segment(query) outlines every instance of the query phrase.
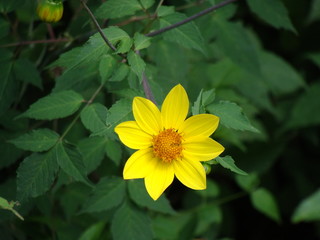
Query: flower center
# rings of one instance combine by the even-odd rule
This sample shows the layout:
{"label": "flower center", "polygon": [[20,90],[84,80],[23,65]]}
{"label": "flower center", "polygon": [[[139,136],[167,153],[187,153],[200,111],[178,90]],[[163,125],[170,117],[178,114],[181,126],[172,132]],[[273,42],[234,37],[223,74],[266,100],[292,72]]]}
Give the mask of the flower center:
{"label": "flower center", "polygon": [[170,162],[175,159],[182,156],[181,155],[182,149],[182,138],[180,134],[173,129],[167,129],[162,131],[158,134],[159,135],[153,137],[153,151],[155,156],[159,157],[162,161],[166,162]]}

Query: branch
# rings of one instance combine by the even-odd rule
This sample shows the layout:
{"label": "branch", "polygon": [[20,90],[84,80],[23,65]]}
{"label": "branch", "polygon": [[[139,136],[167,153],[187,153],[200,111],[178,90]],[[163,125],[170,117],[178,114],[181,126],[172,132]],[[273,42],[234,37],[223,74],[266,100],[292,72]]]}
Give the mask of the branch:
{"label": "branch", "polygon": [[189,22],[193,20],[209,13],[217,9],[234,2],[238,0],[228,0],[208,8],[196,14],[185,19],[181,21],[171,25],[158,30],[147,34],[144,36],[152,37],[158,35],[162,33],[178,27]]}
{"label": "branch", "polygon": [[99,24],[91,11],[88,7],[85,1],[86,0],[80,0],[80,1],[85,9],[87,11],[96,27],[101,36],[108,46],[114,51],[116,51],[117,50],[115,46],[109,41],[103,32]]}
{"label": "branch", "polygon": [[0,45],[0,48],[7,47],[12,47],[24,45],[38,44],[41,43],[51,43],[66,42],[70,42],[71,40],[72,39],[64,38],[60,38],[56,39],[52,39],[36,40],[28,41],[24,41],[13,43],[8,44]]}

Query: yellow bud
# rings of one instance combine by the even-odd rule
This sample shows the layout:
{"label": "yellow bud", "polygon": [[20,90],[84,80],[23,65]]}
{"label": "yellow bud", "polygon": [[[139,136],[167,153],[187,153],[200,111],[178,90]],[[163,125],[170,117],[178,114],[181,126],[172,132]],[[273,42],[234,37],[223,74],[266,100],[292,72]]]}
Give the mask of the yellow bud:
{"label": "yellow bud", "polygon": [[63,14],[63,5],[61,0],[40,0],[39,4],[38,2],[37,12],[39,17],[42,21],[49,22],[58,22],[61,18]]}

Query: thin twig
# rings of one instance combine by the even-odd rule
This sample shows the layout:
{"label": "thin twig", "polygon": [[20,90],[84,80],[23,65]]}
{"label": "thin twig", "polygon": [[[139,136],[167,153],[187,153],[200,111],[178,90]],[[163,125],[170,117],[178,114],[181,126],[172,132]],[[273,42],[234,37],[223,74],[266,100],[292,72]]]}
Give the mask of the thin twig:
{"label": "thin twig", "polygon": [[103,32],[100,26],[95,17],[87,5],[85,1],[86,0],[80,0],[83,6],[90,16],[96,27],[101,36],[106,43],[113,51],[117,51],[116,47],[110,42]]}
{"label": "thin twig", "polygon": [[176,28],[189,22],[193,20],[211,12],[215,10],[231,3],[236,1],[238,0],[229,0],[222,2],[206,9],[196,14],[185,19],[181,21],[171,25],[158,30],[144,35],[150,37],[155,36],[170,30]]}
{"label": "thin twig", "polygon": [[24,41],[13,43],[8,44],[0,45],[0,48],[8,47],[12,47],[24,45],[36,44],[43,43],[54,43],[65,42],[69,42],[73,40],[66,38],[59,38],[57,39],[52,39],[36,40],[28,41]]}

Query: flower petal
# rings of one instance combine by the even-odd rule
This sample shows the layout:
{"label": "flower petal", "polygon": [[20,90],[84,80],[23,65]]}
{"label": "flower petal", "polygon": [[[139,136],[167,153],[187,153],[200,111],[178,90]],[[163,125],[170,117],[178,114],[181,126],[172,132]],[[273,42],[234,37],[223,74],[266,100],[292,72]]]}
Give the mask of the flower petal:
{"label": "flower petal", "polygon": [[173,163],[175,175],[179,180],[182,183],[186,186],[192,189],[201,190],[206,188],[206,176],[204,168],[200,162],[198,161],[189,160],[188,158],[182,158],[181,160],[177,160],[173,161]]}
{"label": "flower petal", "polygon": [[157,200],[160,196],[165,190],[173,181],[174,177],[174,173],[173,166],[172,164],[165,163],[160,160],[158,160],[157,165],[154,169],[145,179],[145,183],[147,191],[153,200]]}
{"label": "flower petal", "polygon": [[149,100],[141,97],[135,97],[133,101],[133,113],[134,117],[137,122],[137,123],[142,130],[152,135],[154,135],[158,134],[161,129],[161,115],[159,110],[155,104]]}
{"label": "flower petal", "polygon": [[207,161],[212,159],[218,156],[224,151],[224,147],[217,142],[210,138],[209,137],[197,136],[198,137],[193,137],[186,139],[186,140],[183,144],[183,151],[182,153],[184,157],[190,159],[200,161]]}
{"label": "flower petal", "polygon": [[163,126],[167,129],[171,128],[178,129],[185,119],[188,113],[189,107],[189,102],[187,94],[184,88],[179,84],[173,88],[168,94],[165,99],[162,105],[161,111],[162,121]]}
{"label": "flower petal", "polygon": [[209,137],[217,128],[219,123],[219,119],[217,116],[210,114],[198,114],[200,115],[195,115],[191,117],[184,121],[179,130],[179,133],[182,133],[185,139],[189,137],[191,137],[199,135]]}
{"label": "flower petal", "polygon": [[119,136],[120,140],[127,146],[130,148],[135,149],[142,149],[150,147],[152,144],[152,139],[153,139],[151,135],[141,130],[141,129],[135,121],[129,121],[121,123],[115,127],[115,131]]}
{"label": "flower petal", "polygon": [[154,157],[153,152],[151,148],[147,148],[147,149],[138,150],[128,159],[126,163],[123,171],[123,175],[124,179],[131,179],[142,178],[146,177],[149,173],[153,171],[154,167],[157,165],[158,159]]}

